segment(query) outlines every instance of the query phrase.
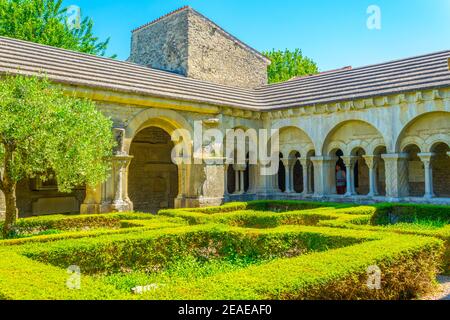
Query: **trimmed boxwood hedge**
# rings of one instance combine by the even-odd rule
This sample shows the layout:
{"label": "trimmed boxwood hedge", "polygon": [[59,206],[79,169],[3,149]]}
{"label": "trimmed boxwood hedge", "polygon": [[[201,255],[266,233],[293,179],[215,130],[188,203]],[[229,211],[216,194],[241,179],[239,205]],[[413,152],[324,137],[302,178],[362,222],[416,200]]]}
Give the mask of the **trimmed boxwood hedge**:
{"label": "trimmed boxwood hedge", "polygon": [[[306,299],[409,299],[414,298],[419,294],[426,292],[433,286],[433,278],[438,266],[442,248],[442,242],[436,239],[394,235],[384,239],[320,253],[289,259],[280,259],[263,265],[251,266],[243,270],[225,274],[221,274],[204,279],[175,286],[168,286],[152,293],[147,294],[146,298],[157,300],[161,299],[178,300],[230,300],[237,299],[241,300]],[[382,270],[382,290],[369,290],[367,286],[367,267],[377,265]]]}
{"label": "trimmed boxwood hedge", "polygon": [[[193,209],[163,210],[158,216],[132,213],[86,216],[55,216],[26,219],[19,219],[16,231],[33,235],[38,230],[57,230],[63,233],[0,241],[0,299],[250,299],[409,299],[423,293],[433,285],[433,280],[443,260],[448,273],[449,259],[450,227],[448,219],[448,207],[385,204],[370,206],[357,206],[327,203],[316,203],[292,201],[256,201],[247,203],[232,203],[221,207]],[[259,263],[242,269],[220,273],[185,283],[174,283],[142,296],[121,291],[110,283],[104,282],[99,274],[134,270],[157,272],[181,258],[190,256],[200,260],[219,259],[235,260],[248,259]],[[83,274],[81,290],[69,290],[66,286],[67,275],[66,268],[72,264],[80,266]],[[376,265],[382,269],[382,290],[367,290],[367,266]],[[429,227],[407,222],[436,221],[447,225],[443,227]],[[442,258],[445,249],[446,257]]]}

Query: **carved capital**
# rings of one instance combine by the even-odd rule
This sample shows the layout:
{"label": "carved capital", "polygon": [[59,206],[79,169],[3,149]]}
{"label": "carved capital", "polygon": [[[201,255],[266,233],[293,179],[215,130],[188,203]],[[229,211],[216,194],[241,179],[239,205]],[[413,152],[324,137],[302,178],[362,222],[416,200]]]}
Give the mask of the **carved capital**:
{"label": "carved capital", "polygon": [[348,167],[352,168],[355,164],[358,158],[359,157],[351,156],[343,156],[342,158],[346,167]]}
{"label": "carved capital", "polygon": [[432,158],[435,156],[435,153],[419,153],[418,156],[424,164],[427,169],[430,166]]}
{"label": "carved capital", "polygon": [[365,155],[363,157],[366,163],[369,168],[369,169],[373,169],[377,166],[379,158],[379,156],[371,155]]}

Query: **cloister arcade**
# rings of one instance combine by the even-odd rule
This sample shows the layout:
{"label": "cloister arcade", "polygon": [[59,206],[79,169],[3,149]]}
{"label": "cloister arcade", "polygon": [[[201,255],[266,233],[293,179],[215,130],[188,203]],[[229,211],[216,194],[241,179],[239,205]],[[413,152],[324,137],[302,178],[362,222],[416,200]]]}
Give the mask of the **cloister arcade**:
{"label": "cloister arcade", "polygon": [[[295,198],[305,198],[326,197],[335,199],[342,198],[359,198],[363,200],[383,201],[387,199],[403,199],[408,200],[450,198],[450,112],[430,112],[419,116],[406,123],[398,135],[388,141],[374,125],[360,120],[344,121],[331,129],[322,143],[315,141],[300,127],[288,126],[280,128],[279,170],[276,176],[267,178],[267,191],[282,197]],[[234,188],[234,182],[241,176],[247,181],[254,181],[252,176],[257,170],[249,170],[244,165],[238,172],[232,167],[228,167],[228,193],[232,200],[235,195],[252,194],[259,188],[249,188],[246,182],[242,188]],[[336,181],[339,169],[344,172],[345,186],[344,192],[340,193]],[[321,190],[315,190],[315,179],[323,179],[326,183]],[[321,146],[318,152],[316,146]]]}

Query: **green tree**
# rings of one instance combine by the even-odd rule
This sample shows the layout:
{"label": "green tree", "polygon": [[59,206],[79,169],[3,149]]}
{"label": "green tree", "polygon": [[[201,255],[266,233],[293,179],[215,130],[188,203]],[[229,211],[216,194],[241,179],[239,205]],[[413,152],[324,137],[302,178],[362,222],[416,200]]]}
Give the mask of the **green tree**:
{"label": "green tree", "polygon": [[68,9],[62,7],[62,0],[0,0],[0,36],[4,36],[43,44],[67,49],[97,55],[104,56],[110,39],[100,42],[98,37],[94,36],[92,31],[93,21],[87,17],[80,20],[76,27],[71,27],[71,24],[67,23],[68,17]]}
{"label": "green tree", "polygon": [[15,222],[18,212],[16,202],[16,186],[19,181],[25,178],[37,178],[45,181],[55,176],[60,192],[70,192],[74,187],[82,185],[95,186],[106,178],[109,167],[107,159],[112,153],[112,149],[115,144],[112,133],[112,122],[97,110],[94,102],[84,99],[80,99],[64,94],[62,89],[51,84],[44,78],[5,75],[0,82],[0,164],[0,190],[4,193],[6,208],[3,236],[8,236]]}
{"label": "green tree", "polygon": [[316,63],[311,59],[302,55],[301,49],[295,49],[293,52],[287,49],[285,51],[277,50],[268,51],[263,53],[272,62],[268,69],[268,73],[269,83],[275,83],[289,80],[295,77],[314,74],[318,73],[318,68]]}

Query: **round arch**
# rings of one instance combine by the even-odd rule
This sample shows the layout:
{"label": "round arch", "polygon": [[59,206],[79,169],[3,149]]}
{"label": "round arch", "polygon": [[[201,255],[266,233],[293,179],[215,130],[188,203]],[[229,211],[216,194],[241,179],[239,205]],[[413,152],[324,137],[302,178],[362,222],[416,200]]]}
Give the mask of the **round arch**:
{"label": "round arch", "polygon": [[430,152],[434,144],[441,143],[450,144],[450,112],[444,111],[434,111],[432,112],[428,112],[418,115],[412,119],[402,128],[396,140],[395,149],[396,152],[401,152],[409,145],[416,144],[422,152]]}
{"label": "round arch", "polygon": [[178,113],[171,110],[151,109],[147,109],[136,115],[130,122],[125,129],[124,143],[124,151],[129,153],[130,148],[132,141],[137,134],[142,130],[149,127],[156,127],[161,129],[170,135],[177,129],[182,129],[180,132],[184,142],[192,143],[192,135],[193,131],[192,127],[186,119]]}
{"label": "round arch", "polygon": [[330,155],[333,149],[341,149],[345,155],[351,155],[351,153],[354,149],[361,148],[365,150],[366,154],[372,154],[377,147],[381,145],[386,145],[383,135],[375,126],[365,121],[359,120],[346,120],[346,121],[339,123],[329,131],[324,140],[321,154]]}

